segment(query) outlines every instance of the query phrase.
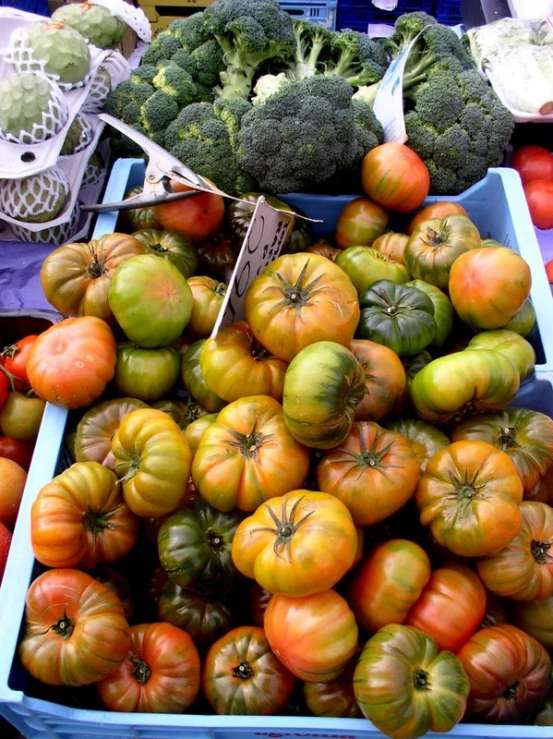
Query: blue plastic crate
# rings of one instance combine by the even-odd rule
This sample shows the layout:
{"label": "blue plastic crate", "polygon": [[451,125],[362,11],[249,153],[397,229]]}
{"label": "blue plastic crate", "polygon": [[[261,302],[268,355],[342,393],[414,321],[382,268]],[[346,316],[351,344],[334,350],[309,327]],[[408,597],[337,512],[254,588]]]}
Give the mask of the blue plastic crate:
{"label": "blue plastic crate", "polygon": [[439,22],[450,26],[462,23],[461,12],[461,0],[436,0],[433,15]]}
{"label": "blue plastic crate", "polygon": [[281,6],[291,17],[306,20],[316,25],[322,26],[330,30],[335,30],[336,26],[336,18],[337,14],[338,0],[311,0],[311,2],[299,2],[296,0],[278,0]]}
{"label": "blue plastic crate", "polygon": [[[131,714],[77,707],[62,689],[48,690],[48,699],[37,697],[36,685],[18,662],[17,648],[27,588],[39,571],[30,546],[30,509],[39,489],[53,478],[68,463],[62,453],[64,432],[68,414],[66,410],[47,403],[12,540],[10,554],[0,592],[0,633],[2,637],[2,650],[0,654],[0,714],[13,725],[28,739],[112,739],[239,739],[279,738],[332,739],[384,739],[369,721],[361,719],[340,719],[297,716],[251,717],[192,714]],[[483,181],[454,199],[462,203],[483,233],[502,241],[522,254],[529,263],[535,277],[532,296],[537,311],[540,330],[549,329],[553,302],[546,281],[534,231],[526,208],[521,206],[522,190],[519,178],[513,170],[495,169]],[[437,739],[552,739],[552,727],[460,724],[447,734],[432,734]],[[514,404],[553,416],[553,372],[542,365],[521,387]],[[286,199],[311,216],[325,218],[319,232],[331,230],[341,209],[353,196],[330,197],[306,195],[286,195]],[[115,162],[104,196],[104,202],[120,201],[128,188],[144,183],[144,160],[125,159]],[[114,211],[99,214],[93,238],[116,230],[118,213]],[[543,334],[545,351],[550,351],[552,338]],[[427,202],[446,198],[432,197]]]}
{"label": "blue plastic crate", "polygon": [[7,7],[16,9],[27,12],[45,16],[49,16],[50,14],[49,8],[47,0],[0,0],[0,7]]}
{"label": "blue plastic crate", "polygon": [[434,0],[419,0],[419,2],[400,0],[393,11],[385,11],[375,7],[370,0],[362,2],[349,2],[349,0],[340,0],[338,7],[337,21],[336,26],[338,30],[348,28],[366,33],[369,24],[385,24],[392,25],[397,17],[405,13],[416,11],[424,11],[432,15],[434,8]]}

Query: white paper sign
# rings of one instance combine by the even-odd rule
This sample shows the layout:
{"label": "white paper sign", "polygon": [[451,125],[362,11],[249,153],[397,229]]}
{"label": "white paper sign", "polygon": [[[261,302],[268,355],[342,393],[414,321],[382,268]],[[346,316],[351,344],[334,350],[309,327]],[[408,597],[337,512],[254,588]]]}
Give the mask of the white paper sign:
{"label": "white paper sign", "polygon": [[375,99],[373,109],[376,116],[384,128],[384,141],[404,143],[409,139],[406,132],[403,108],[403,77],[408,55],[419,37],[419,33],[404,51],[395,59],[391,63],[380,83]]}
{"label": "white paper sign", "polygon": [[220,328],[231,324],[244,318],[244,298],[246,290],[255,277],[259,275],[265,267],[276,259],[280,255],[289,234],[294,224],[294,214],[278,210],[267,204],[264,197],[260,197],[257,203],[247,232],[235,265],[233,273],[218,317],[210,338],[215,338]]}

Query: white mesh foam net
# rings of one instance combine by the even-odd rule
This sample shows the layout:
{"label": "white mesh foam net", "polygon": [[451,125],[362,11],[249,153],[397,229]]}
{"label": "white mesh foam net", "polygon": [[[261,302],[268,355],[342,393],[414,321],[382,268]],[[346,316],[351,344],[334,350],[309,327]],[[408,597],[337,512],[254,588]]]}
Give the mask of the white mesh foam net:
{"label": "white mesh foam net", "polygon": [[37,231],[32,231],[22,226],[11,224],[11,230],[16,238],[22,241],[33,243],[45,243],[57,245],[61,245],[70,241],[74,235],[78,233],[81,214],[80,205],[76,202],[70,218],[67,222]]}
{"label": "white mesh foam net", "polygon": [[97,152],[92,155],[87,164],[82,180],[81,186],[82,188],[97,184],[106,176],[106,165],[99,154]]}
{"label": "white mesh foam net", "polygon": [[36,223],[46,222],[54,219],[62,209],[69,195],[70,188],[68,178],[60,167],[53,167],[43,172],[21,179],[6,179],[0,180],[0,206],[3,212],[14,219]]}
{"label": "white mesh foam net", "polygon": [[23,130],[17,135],[4,131],[0,130],[0,138],[6,141],[19,144],[35,144],[53,137],[60,131],[67,122],[69,114],[67,102],[59,86],[45,75],[41,75],[50,87],[51,93],[48,108],[43,113],[40,122],[35,122],[30,131]]}
{"label": "white mesh foam net", "polygon": [[94,134],[94,130],[91,122],[89,118],[81,113],[78,113],[76,117],[80,124],[81,128],[80,138],[78,143],[72,153],[72,155],[76,154],[84,150],[91,142]]}
{"label": "white mesh foam net", "polygon": [[103,108],[108,95],[111,89],[111,76],[105,66],[100,66],[97,71],[92,81],[89,93],[82,108],[83,112],[89,112],[93,113],[100,112]]}
{"label": "white mesh foam net", "polygon": [[112,15],[118,18],[132,28],[141,40],[148,43],[151,41],[151,26],[143,10],[139,7],[134,6],[124,0],[89,0],[90,4],[102,6],[108,9]]}

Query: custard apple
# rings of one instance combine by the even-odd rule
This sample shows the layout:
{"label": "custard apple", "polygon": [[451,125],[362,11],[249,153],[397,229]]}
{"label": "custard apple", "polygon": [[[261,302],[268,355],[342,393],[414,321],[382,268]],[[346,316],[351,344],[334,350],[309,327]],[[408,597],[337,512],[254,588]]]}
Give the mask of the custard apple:
{"label": "custard apple", "polygon": [[38,231],[33,231],[22,226],[12,224],[11,229],[14,234],[19,240],[29,243],[43,243],[61,245],[72,240],[78,232],[81,213],[79,203],[76,203],[70,218],[67,222],[54,226],[45,228]]}
{"label": "custard apple", "polygon": [[68,121],[68,108],[65,98],[57,85],[45,75],[29,72],[16,72],[0,80],[0,138],[19,144],[32,144],[49,139],[58,133]]}
{"label": "custard apple", "polygon": [[53,220],[62,210],[69,196],[69,182],[64,172],[58,167],[53,167],[38,174],[19,179],[0,179],[0,206],[4,214],[20,221],[34,223],[42,223]]}
{"label": "custard apple", "polygon": [[62,22],[78,31],[90,43],[101,49],[110,49],[116,47],[120,42],[125,30],[125,24],[118,18],[112,15],[108,9],[102,6],[93,5],[89,1],[78,4],[70,4],[62,6],[52,14],[52,20]]}
{"label": "custard apple", "polygon": [[100,66],[97,70],[92,81],[89,92],[82,108],[83,112],[98,112],[102,110],[106,100],[111,90],[112,80],[109,70],[105,66]]}
{"label": "custard apple", "polygon": [[50,20],[33,23],[16,30],[13,42],[13,61],[19,71],[42,71],[60,83],[69,87],[78,85],[84,81],[90,71],[91,59],[90,48],[85,38],[76,30],[61,22],[55,22]]}
{"label": "custard apple", "polygon": [[78,113],[75,117],[68,131],[60,152],[61,155],[73,155],[85,149],[91,142],[93,135],[93,129],[89,119],[85,115]]}

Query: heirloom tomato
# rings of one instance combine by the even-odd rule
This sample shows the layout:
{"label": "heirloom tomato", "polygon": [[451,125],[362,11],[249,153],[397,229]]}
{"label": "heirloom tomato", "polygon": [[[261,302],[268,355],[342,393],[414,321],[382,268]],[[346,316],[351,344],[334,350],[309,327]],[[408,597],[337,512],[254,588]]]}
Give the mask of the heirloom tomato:
{"label": "heirloom tomato", "polygon": [[366,289],[379,280],[386,279],[398,284],[406,283],[410,278],[407,268],[402,264],[393,260],[379,251],[370,247],[362,246],[352,246],[342,250],[334,262],[349,276],[358,294],[363,293]]}
{"label": "heirloom tomato", "polygon": [[218,232],[197,244],[197,250],[199,263],[197,272],[200,274],[206,274],[215,279],[220,280],[226,283],[230,281],[237,259],[237,254],[232,248],[228,236],[221,232]]}
{"label": "heirloom tomato", "polygon": [[363,339],[354,339],[348,347],[361,365],[365,374],[365,392],[363,397],[355,407],[355,420],[360,421],[370,420],[377,421],[387,415],[395,408],[406,389],[407,380],[405,371],[400,359],[392,350],[381,344]]}
{"label": "heirloom tomato", "polygon": [[145,247],[131,235],[119,233],[111,233],[86,243],[73,243],[62,245],[50,253],[44,260],[41,267],[40,275],[43,292],[49,303],[63,315],[89,315],[98,317],[113,325],[115,320],[108,302],[108,292],[111,279],[117,266],[130,257],[145,254]]}
{"label": "heirloom tomato", "polygon": [[187,279],[196,272],[198,264],[198,255],[195,247],[187,237],[177,231],[169,230],[145,229],[133,232],[133,237],[142,243],[147,253],[154,254],[172,263]]}
{"label": "heirloom tomato", "polygon": [[39,335],[32,348],[27,361],[27,372],[31,386],[39,397],[49,402],[71,409],[89,405],[103,393],[108,383],[113,379],[116,359],[116,342],[113,334],[107,323],[93,316],[83,316],[67,319],[55,324]]}
{"label": "heirloom tomato", "polygon": [[470,692],[467,704],[466,718],[473,721],[501,724],[518,724],[541,705],[548,693],[552,678],[551,659],[545,650],[535,639],[518,628],[509,624],[502,624],[477,631],[461,648],[457,654],[470,680]]}
{"label": "heirloom tomato", "polygon": [[448,215],[457,214],[468,216],[466,209],[458,203],[451,201],[436,201],[424,207],[410,220],[406,230],[406,235],[411,235],[414,230],[421,222],[433,219],[442,219]]}
{"label": "heirloom tomato", "polygon": [[421,472],[424,472],[428,461],[437,451],[448,446],[450,441],[446,434],[434,425],[416,419],[406,418],[392,420],[384,425],[386,428],[399,434],[405,439],[411,448],[419,464]]}
{"label": "heirloom tomato", "polygon": [[[155,214],[155,206],[147,206],[120,211],[119,219],[127,231],[132,232],[142,229],[158,229],[160,226]],[[142,194],[143,190],[143,186],[136,186],[125,192],[124,199],[126,200],[135,196]]]}
{"label": "heirloom tomato", "polygon": [[246,512],[252,512],[267,499],[277,497],[302,486],[308,474],[310,462],[308,450],[292,437],[286,425],[282,408],[278,401],[268,396],[252,394],[231,403],[220,411],[216,420],[205,429],[193,458],[192,475],[195,487],[206,501],[219,510],[228,511],[237,508]]}
{"label": "heirloom tomato", "polygon": [[361,174],[362,186],[367,196],[387,209],[408,213],[421,206],[428,194],[430,186],[430,173],[419,155],[403,143],[395,142],[388,142],[372,148],[364,157],[361,166]]}
{"label": "heirloom tomato", "polygon": [[406,245],[408,241],[408,235],[401,233],[389,231],[376,238],[371,247],[395,262],[405,265],[405,259],[404,254]]}
{"label": "heirloom tomato", "polygon": [[511,407],[500,411],[473,416],[454,426],[451,432],[451,441],[478,440],[488,442],[504,452],[511,458],[522,481],[525,494],[530,493],[553,464],[553,420],[544,413],[520,408]]}
{"label": "heirloom tomato", "polygon": [[429,528],[437,542],[457,555],[468,557],[479,557],[497,553],[511,542],[521,530],[523,521],[519,505],[523,495],[523,487],[514,464],[506,453],[483,441],[458,441],[439,451],[429,460],[426,469],[418,483],[414,498],[420,513],[420,522]]}
{"label": "heirloom tomato", "polygon": [[154,409],[146,408],[132,411],[122,419],[113,437],[112,452],[116,460],[114,470],[121,479],[124,498],[128,506],[136,515],[146,518],[164,516],[176,509],[182,502],[190,474],[191,460],[192,456],[187,442],[179,427],[167,413]]}
{"label": "heirloom tomato", "polygon": [[466,565],[455,563],[450,563],[432,572],[419,597],[410,609],[403,623],[413,627],[430,636],[435,640],[439,650],[446,650],[456,653],[459,649],[479,627],[485,615],[486,605],[486,590],[479,576]]}
{"label": "heirloom tomato", "polygon": [[189,333],[198,338],[207,338],[211,334],[222,307],[227,288],[227,284],[206,276],[193,276],[188,279],[188,284],[192,292],[193,299],[191,316],[186,328]]}
{"label": "heirloom tomato", "polygon": [[481,559],[477,563],[477,570],[486,587],[491,593],[517,601],[530,601],[553,597],[553,560],[550,551],[553,546],[553,509],[545,503],[526,501],[522,501],[519,505],[523,520],[522,531],[500,551],[494,555]]}
{"label": "heirloom tomato", "polygon": [[343,251],[339,247],[333,246],[330,242],[326,242],[324,239],[320,239],[303,251],[306,253],[315,254],[326,258],[335,263],[337,256]]}
{"label": "heirloom tomato", "polygon": [[348,434],[355,417],[355,407],[363,399],[366,390],[364,369],[351,351],[338,343],[327,341],[320,341],[306,347],[295,356],[286,371],[283,395],[283,407],[286,423],[293,437],[301,443],[311,448],[328,449],[342,442]]}
{"label": "heirloom tomato", "polygon": [[169,623],[149,623],[130,626],[131,644],[125,659],[113,673],[97,683],[98,694],[104,706],[113,711],[173,714],[180,713],[187,709],[199,693],[201,668],[199,654],[189,634]]}
{"label": "heirloom tomato", "polygon": [[[247,192],[240,195],[240,200],[232,200],[227,207],[226,220],[233,249],[237,254],[242,246],[252,219],[258,201],[262,196],[266,203],[274,208],[292,213],[292,209],[287,203],[271,194],[255,192]],[[303,251],[304,244],[298,244],[297,242],[305,242],[306,238],[298,238],[299,234],[297,232],[294,245],[301,248],[292,248],[290,252]],[[294,219],[293,229],[298,231],[300,224],[307,224],[310,231],[312,226],[303,219]],[[284,246],[285,250],[292,237],[292,229],[290,229]]]}
{"label": "heirloom tomato", "polygon": [[[225,205],[223,197],[213,192],[196,191],[194,195],[190,197],[165,203],[155,206],[155,216],[162,228],[168,230],[176,230],[195,242],[201,241],[217,231],[223,223],[225,212]],[[174,192],[183,192],[195,189],[173,179],[170,184]]]}
{"label": "heirloom tomato", "polygon": [[203,594],[220,596],[224,592],[232,587],[236,581],[238,573],[232,561],[231,552],[232,541],[242,517],[237,511],[220,512],[199,497],[184,508],[177,510],[162,522],[158,532],[157,540],[159,560],[171,580],[182,587],[190,586]]}
{"label": "heirloom tomato", "polygon": [[421,351],[435,339],[437,327],[434,315],[434,303],[425,293],[418,289],[383,279],[375,282],[359,296],[361,314],[356,337],[373,341],[385,345],[399,356],[411,356]]}
{"label": "heirloom tomato", "polygon": [[259,585],[270,592],[295,596],[306,596],[323,591],[334,586],[349,569],[353,562],[357,551],[357,533],[351,516],[345,505],[337,498],[326,493],[306,490],[294,490],[281,497],[273,498],[258,507],[256,511],[240,523],[234,535],[231,550],[233,562],[242,574],[257,581]]}
{"label": "heirloom tomato", "polygon": [[553,205],[553,180],[537,179],[526,183],[524,186],[524,192],[532,222],[536,228],[547,230],[553,227],[553,217],[552,213]]}
{"label": "heirloom tomato", "polygon": [[515,603],[512,616],[512,623],[534,638],[544,647],[549,651],[553,651],[553,596],[539,600],[527,601],[519,601]]}
{"label": "heirloom tomato", "polygon": [[129,553],[137,541],[139,521],[123,500],[115,473],[95,461],[76,462],[40,489],[31,507],[31,542],[35,556],[41,563],[51,567],[78,567],[89,569],[102,562],[113,562]]}
{"label": "heirloom tomato", "polygon": [[11,383],[10,379],[6,373],[2,370],[0,364],[0,410],[4,405],[8,397],[11,387]]}
{"label": "heirloom tomato", "polygon": [[504,354],[513,362],[519,373],[521,382],[525,379],[533,372],[536,361],[535,351],[530,343],[516,332],[505,329],[498,329],[480,332],[469,341],[468,349],[491,349]]}
{"label": "heirloom tomato", "polygon": [[400,509],[411,497],[417,485],[420,470],[418,462],[411,448],[405,439],[395,432],[384,429],[373,421],[355,422],[348,435],[341,444],[323,453],[316,467],[316,476],[318,489],[337,497],[346,505],[356,525],[367,526],[385,519]]}
{"label": "heirloom tomato", "polygon": [[422,222],[413,231],[410,237],[405,250],[405,258],[406,264],[413,278],[425,281],[442,289],[447,289],[450,270],[459,256],[470,250],[474,250],[481,246],[481,238],[477,228],[468,217],[457,214],[453,214],[441,219],[437,218]]}
{"label": "heirloom tomato", "polygon": [[96,580],[104,585],[118,596],[123,606],[126,618],[130,619],[134,616],[135,610],[135,603],[129,580],[124,574],[113,565],[105,564],[100,564],[93,569],[89,574]]}
{"label": "heirloom tomato", "polygon": [[185,437],[189,444],[192,454],[195,455],[204,432],[217,418],[218,414],[216,413],[208,413],[208,414],[201,416],[189,424],[184,431]]}
{"label": "heirloom tomato", "polygon": [[450,334],[454,323],[455,312],[449,299],[445,293],[439,288],[422,280],[413,280],[404,284],[409,287],[414,287],[423,292],[429,297],[433,304],[434,308],[434,318],[436,325],[436,330],[434,338],[431,343],[431,346],[441,347]]}
{"label": "heirloom tomato", "polygon": [[524,184],[532,180],[540,179],[553,180],[553,157],[550,151],[544,147],[535,145],[525,145],[516,149],[513,153],[511,166],[518,172]]}
{"label": "heirloom tomato", "polygon": [[376,728],[394,739],[415,739],[431,731],[442,733],[448,732],[463,718],[470,687],[467,675],[459,659],[449,651],[440,651],[434,639],[412,627],[394,624],[384,627],[368,640],[362,650],[354,672],[353,684],[355,697],[365,717],[372,721]]}
{"label": "heirloom tomato", "polygon": [[553,506],[553,467],[549,467],[548,469],[535,486],[530,491],[525,492],[524,499],[532,501],[543,502],[549,505]]}
{"label": "heirloom tomato", "polygon": [[[39,335],[34,334],[28,335],[20,339],[13,344],[4,348],[0,353],[0,364],[8,373],[12,375],[11,379],[14,384],[13,389],[26,389],[29,384],[26,368],[28,357],[31,349]],[[3,404],[2,399],[2,390],[0,390],[0,408]],[[2,386],[7,378],[0,368],[0,374],[4,374]]]}
{"label": "heirloom tomato", "polygon": [[201,371],[207,387],[219,397],[228,402],[232,402],[249,395],[266,395],[280,400],[282,396],[284,378],[288,364],[282,359],[273,355],[260,345],[246,321],[238,321],[219,330],[215,338],[208,338],[202,346],[199,359]]}
{"label": "heirloom tomato", "polygon": [[375,239],[382,235],[386,231],[389,220],[389,215],[385,209],[368,198],[356,198],[345,205],[339,214],[335,228],[335,240],[338,247],[343,249],[356,245],[371,246]]}
{"label": "heirloom tomato", "polygon": [[200,354],[207,339],[199,339],[190,346],[183,356],[181,362],[181,378],[186,389],[194,399],[205,407],[209,412],[218,412],[226,405],[226,401],[215,394],[207,385],[200,364]]}
{"label": "heirloom tomato", "polygon": [[202,693],[218,715],[254,716],[273,715],[283,710],[291,697],[296,682],[295,678],[273,652],[263,629],[257,626],[241,626],[231,630],[212,645],[207,654],[203,665],[202,676]]}
{"label": "heirloom tomato", "polygon": [[348,664],[358,649],[358,629],[354,616],[345,599],[334,590],[330,589],[309,596],[299,597],[277,594],[271,598],[265,612],[264,621],[265,632],[272,650],[283,664],[300,680],[315,682],[329,682],[335,680]]}
{"label": "heirloom tomato", "polygon": [[27,471],[29,468],[32,457],[34,445],[32,442],[19,441],[7,436],[0,436],[0,457],[4,457],[10,459],[18,464]]}
{"label": "heirloom tomato", "polygon": [[487,592],[486,603],[486,611],[481,624],[481,628],[485,628],[503,623],[506,623],[510,621],[510,615],[502,600],[488,593]]}
{"label": "heirloom tomato", "polygon": [[473,250],[460,255],[451,268],[448,285],[450,299],[459,317],[470,326],[477,329],[494,329],[502,327],[514,318],[529,296],[532,281],[530,267],[519,254],[505,246],[497,246]]}
{"label": "heirloom tomato", "polygon": [[353,689],[353,673],[355,665],[355,657],[341,675],[331,682],[303,682],[303,696],[306,706],[314,716],[322,716],[344,718],[362,718],[363,716],[355,697]]}
{"label": "heirloom tomato", "polygon": [[185,278],[174,265],[152,254],[144,254],[124,260],[113,273],[108,292],[109,305],[119,325],[129,340],[145,348],[165,346],[178,338],[182,333],[190,318],[192,307],[192,293]]}
{"label": "heirloom tomato", "polygon": [[6,401],[0,411],[0,430],[8,437],[19,442],[34,442],[37,437],[45,407],[45,400],[39,397],[27,395],[20,391],[14,390],[9,393]]}
{"label": "heirloom tomato", "polygon": [[367,557],[354,574],[348,592],[348,600],[355,614],[358,624],[371,632],[375,632],[385,625],[393,623],[403,623],[412,605],[416,602],[431,576],[431,564],[428,556],[420,545],[405,539],[390,539],[379,544],[370,551]]}
{"label": "heirloom tomato", "polygon": [[433,423],[443,423],[452,419],[459,420],[465,415],[503,409],[514,400],[520,384],[520,377],[518,371],[512,362],[501,353],[486,349],[465,349],[465,350],[438,357],[418,371],[409,384],[410,397],[417,415],[423,420]]}
{"label": "heirloom tomato", "polygon": [[244,307],[245,317],[253,334],[266,350],[288,362],[302,349],[316,342],[325,340],[347,345],[353,337],[359,318],[359,307],[356,290],[350,279],[343,270],[329,260],[316,254],[299,253],[280,257],[266,267],[250,284],[246,291]]}
{"label": "heirloom tomato", "polygon": [[170,346],[147,348],[140,347],[131,342],[120,342],[117,347],[117,355],[114,380],[119,395],[135,398],[149,404],[168,394],[179,378],[181,361],[177,351]]}
{"label": "heirloom tomato", "polygon": [[519,311],[515,315],[503,328],[507,330],[513,331],[525,338],[528,338],[536,326],[537,319],[535,310],[530,299],[527,299],[523,304]]}
{"label": "heirloom tomato", "polygon": [[19,655],[24,668],[34,677],[44,683],[56,686],[80,686],[94,683],[113,672],[126,657],[130,646],[129,628],[120,599],[109,589],[84,572],[69,568],[49,569],[34,580],[27,591],[23,635],[19,645]]}
{"label": "heirloom tomato", "polygon": [[229,607],[217,594],[211,595],[202,595],[190,589],[183,588],[169,579],[163,587],[158,600],[158,616],[162,621],[170,623],[188,633],[196,645],[211,644],[222,636],[234,626],[234,617]]}
{"label": "heirloom tomato", "polygon": [[84,413],[77,425],[74,445],[76,462],[96,461],[112,470],[115,465],[115,459],[112,453],[112,438],[123,418],[133,410],[147,407],[145,403],[134,398],[118,398],[103,401],[95,405]]}
{"label": "heirloom tomato", "polygon": [[174,398],[163,398],[151,404],[151,407],[165,412],[176,422],[179,427],[183,431],[194,421],[208,413],[207,409],[203,406],[190,398],[172,397]]}

